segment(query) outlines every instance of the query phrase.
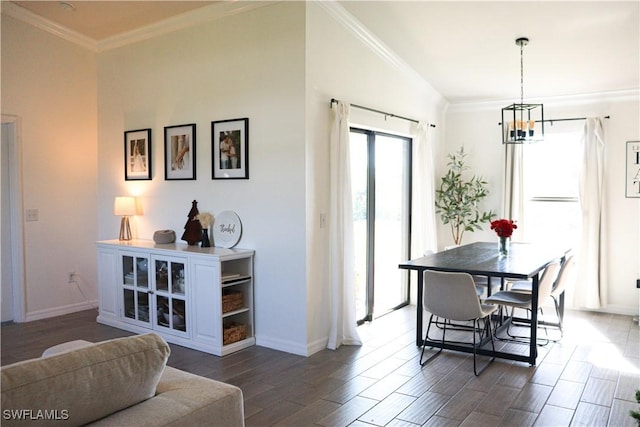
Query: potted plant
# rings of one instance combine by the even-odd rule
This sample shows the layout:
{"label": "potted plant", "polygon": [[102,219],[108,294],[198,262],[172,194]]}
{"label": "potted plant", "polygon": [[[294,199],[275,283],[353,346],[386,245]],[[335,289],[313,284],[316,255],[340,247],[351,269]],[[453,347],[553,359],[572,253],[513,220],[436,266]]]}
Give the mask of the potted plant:
{"label": "potted plant", "polygon": [[496,215],[491,211],[482,211],[478,205],[488,194],[487,183],[481,177],[474,175],[469,179],[465,178],[465,173],[469,168],[465,163],[465,156],[464,147],[460,147],[459,151],[448,155],[449,160],[448,164],[449,170],[441,179],[440,187],[436,189],[435,200],[436,213],[440,215],[443,224],[450,224],[454,245],[460,245],[465,231],[471,232],[481,229],[481,224],[489,221]]}
{"label": "potted plant", "polygon": [[[630,415],[636,422],[640,427],[640,410],[630,410]],[[640,403],[640,390],[636,390],[635,397],[637,402]]]}

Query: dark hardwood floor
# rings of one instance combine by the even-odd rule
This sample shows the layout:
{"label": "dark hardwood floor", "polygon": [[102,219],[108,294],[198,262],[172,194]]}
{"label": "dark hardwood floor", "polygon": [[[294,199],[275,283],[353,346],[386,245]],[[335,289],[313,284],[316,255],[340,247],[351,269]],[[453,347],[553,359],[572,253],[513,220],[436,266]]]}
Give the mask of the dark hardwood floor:
{"label": "dark hardwood floor", "polygon": [[[570,311],[565,319],[565,334],[560,342],[541,347],[536,368],[523,363],[497,360],[479,377],[474,377],[470,355],[445,351],[423,369],[419,365],[420,350],[415,347],[415,307],[411,306],[380,318],[358,328],[365,345],[360,347],[344,346],[335,351],[325,350],[306,358],[256,346],[222,358],[174,345],[168,364],[174,367],[239,386],[244,392],[246,425],[251,426],[368,426],[372,425],[409,426],[569,426],[636,426],[629,414],[629,409],[640,409],[634,398],[635,390],[640,388],[640,330],[629,316]],[[82,339],[94,342],[129,335],[128,332],[95,323],[97,311],[91,310],[50,319],[18,324],[3,324],[1,330],[1,365],[39,356],[44,349],[68,340]],[[523,345],[500,343],[509,346],[525,350]]]}

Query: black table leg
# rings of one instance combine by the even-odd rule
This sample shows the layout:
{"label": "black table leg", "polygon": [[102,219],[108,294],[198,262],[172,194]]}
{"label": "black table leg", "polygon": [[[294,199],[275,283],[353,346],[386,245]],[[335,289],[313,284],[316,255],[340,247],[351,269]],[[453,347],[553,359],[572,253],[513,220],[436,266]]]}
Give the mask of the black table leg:
{"label": "black table leg", "polygon": [[530,339],[529,362],[531,366],[535,366],[536,362],[537,354],[537,336],[538,316],[539,274],[537,274],[532,277],[532,291],[531,312]]}
{"label": "black table leg", "polygon": [[423,326],[423,288],[424,276],[423,271],[417,270],[418,277],[417,284],[417,298],[416,305],[417,309],[416,340],[416,346],[422,346],[423,342],[422,332]]}

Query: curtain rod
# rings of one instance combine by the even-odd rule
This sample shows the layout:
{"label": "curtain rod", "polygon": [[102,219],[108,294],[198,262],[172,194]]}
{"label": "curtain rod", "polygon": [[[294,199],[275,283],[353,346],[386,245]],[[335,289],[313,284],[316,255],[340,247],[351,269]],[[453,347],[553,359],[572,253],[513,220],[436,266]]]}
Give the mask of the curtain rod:
{"label": "curtain rod", "polygon": [[[418,124],[419,121],[409,118],[378,110],[367,107],[354,104],[350,104],[350,106],[364,110],[381,114],[386,117],[384,118],[389,117],[401,119],[412,122]],[[330,108],[335,103],[339,102],[339,100],[332,98],[330,102]],[[434,124],[429,124],[430,127],[434,128],[437,126]]]}
{"label": "curtain rod", "polygon": [[[560,121],[570,121],[581,120],[585,120],[588,118],[586,117],[582,117],[578,118],[574,118],[556,119],[549,119],[535,122],[549,122],[553,125],[554,120],[555,121],[559,122]],[[610,119],[610,116],[608,115],[603,117],[605,118],[603,119]]]}
{"label": "curtain rod", "polygon": [[[547,122],[551,123],[553,126],[553,122],[568,121],[582,120],[586,120],[588,118],[586,117],[580,117],[578,118],[570,118],[558,119],[554,119],[538,120],[534,122],[538,123]],[[605,116],[604,115],[604,119],[610,119],[609,115]],[[502,122],[499,122],[498,125],[502,125]]]}

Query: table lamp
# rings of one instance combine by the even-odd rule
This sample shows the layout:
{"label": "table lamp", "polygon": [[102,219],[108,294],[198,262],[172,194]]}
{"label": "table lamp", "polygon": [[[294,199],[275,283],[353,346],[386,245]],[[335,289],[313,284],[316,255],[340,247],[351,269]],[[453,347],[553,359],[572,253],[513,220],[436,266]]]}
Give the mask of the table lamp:
{"label": "table lamp", "polygon": [[136,214],[136,205],[134,197],[126,196],[116,196],[114,204],[114,215],[122,216],[120,229],[119,240],[124,241],[131,240],[132,236],[128,217]]}

